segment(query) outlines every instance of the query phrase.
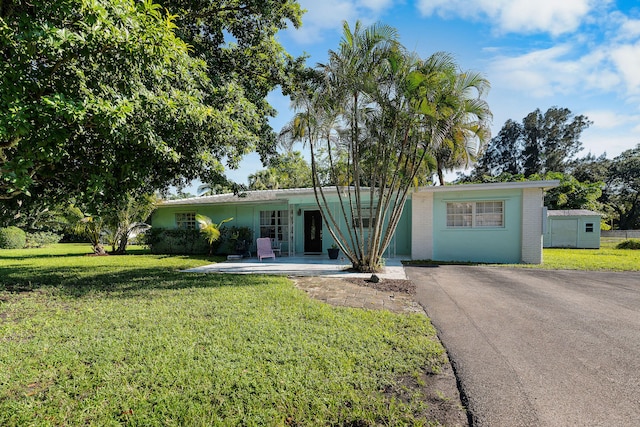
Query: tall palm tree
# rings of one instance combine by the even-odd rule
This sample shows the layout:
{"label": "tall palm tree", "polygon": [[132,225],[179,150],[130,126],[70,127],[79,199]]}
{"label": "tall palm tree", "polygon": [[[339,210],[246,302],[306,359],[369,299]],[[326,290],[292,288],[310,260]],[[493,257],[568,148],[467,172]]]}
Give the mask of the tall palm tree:
{"label": "tall palm tree", "polygon": [[[383,254],[390,244],[410,190],[426,164],[431,164],[432,153],[443,146],[448,137],[462,135],[474,130],[474,103],[467,94],[477,83],[459,73],[457,65],[450,55],[438,52],[423,61],[403,48],[398,41],[396,29],[378,24],[365,28],[358,22],[352,30],[345,22],[339,50],[329,52],[329,61],[315,68],[322,78],[308,85],[294,97],[298,113],[286,131],[290,136],[304,140],[310,147],[316,199],[331,236],[355,267],[362,271],[374,271],[380,267]],[[337,212],[331,211],[319,177],[320,155],[329,165],[329,176],[341,178],[333,180],[339,200]],[[353,225],[345,230],[340,230],[339,223]],[[337,182],[349,185],[340,187]]]}

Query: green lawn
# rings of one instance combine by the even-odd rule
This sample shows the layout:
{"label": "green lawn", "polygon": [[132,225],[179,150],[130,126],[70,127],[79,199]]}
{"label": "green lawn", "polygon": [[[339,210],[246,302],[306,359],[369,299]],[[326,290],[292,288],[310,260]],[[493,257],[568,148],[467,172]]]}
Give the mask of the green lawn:
{"label": "green lawn", "polygon": [[0,250],[0,426],[29,425],[245,425],[428,425],[426,405],[418,388],[406,392],[407,377],[419,380],[422,372],[437,371],[445,356],[431,325],[425,315],[399,315],[388,312],[332,307],[308,298],[285,278],[182,273],[177,270],[208,263],[204,258],[150,255],[137,250],[135,255],[100,257],[86,256],[88,245],[57,245],[47,249]]}
{"label": "green lawn", "polygon": [[597,270],[624,271],[640,271],[640,250],[616,249],[615,246],[624,239],[606,238],[601,238],[601,249],[567,249],[545,248],[543,254],[544,263],[537,268],[554,269]]}

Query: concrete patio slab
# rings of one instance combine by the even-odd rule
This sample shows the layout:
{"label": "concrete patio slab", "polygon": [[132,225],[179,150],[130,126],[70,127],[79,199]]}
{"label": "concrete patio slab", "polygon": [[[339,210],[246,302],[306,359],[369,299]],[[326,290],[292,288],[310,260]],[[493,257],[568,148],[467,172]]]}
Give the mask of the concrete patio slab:
{"label": "concrete patio slab", "polygon": [[[350,263],[344,259],[332,260],[318,256],[304,256],[302,257],[279,257],[275,259],[266,259],[260,262],[257,258],[247,258],[235,261],[226,261],[185,270],[186,272],[205,273],[252,274],[261,274],[295,276],[317,276],[343,278],[369,278],[371,273],[357,273],[349,271]],[[378,276],[383,279],[398,279],[407,280],[400,258],[385,259],[385,269]]]}

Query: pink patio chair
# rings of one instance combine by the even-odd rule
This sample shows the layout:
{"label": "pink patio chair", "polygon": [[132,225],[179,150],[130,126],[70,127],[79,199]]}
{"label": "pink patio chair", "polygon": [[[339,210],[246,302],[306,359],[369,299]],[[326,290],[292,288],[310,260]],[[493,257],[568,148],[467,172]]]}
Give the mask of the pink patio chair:
{"label": "pink patio chair", "polygon": [[276,258],[276,257],[271,245],[271,238],[258,238],[256,242],[257,242],[257,256],[260,262],[264,258]]}

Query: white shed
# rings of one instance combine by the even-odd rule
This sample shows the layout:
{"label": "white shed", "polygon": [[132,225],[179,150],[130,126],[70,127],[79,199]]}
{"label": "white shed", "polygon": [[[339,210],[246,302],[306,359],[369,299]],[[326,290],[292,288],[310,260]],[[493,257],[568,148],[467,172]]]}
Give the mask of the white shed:
{"label": "white shed", "polygon": [[588,210],[548,210],[546,228],[543,238],[543,247],[583,248],[598,249],[600,246],[600,223],[601,215],[596,212]]}

